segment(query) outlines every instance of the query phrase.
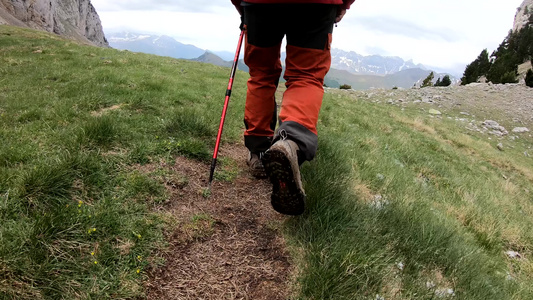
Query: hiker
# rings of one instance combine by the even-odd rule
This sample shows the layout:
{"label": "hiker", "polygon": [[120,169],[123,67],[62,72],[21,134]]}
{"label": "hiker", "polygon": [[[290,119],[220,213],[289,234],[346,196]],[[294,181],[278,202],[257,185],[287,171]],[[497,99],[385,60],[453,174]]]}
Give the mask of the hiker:
{"label": "hiker", "polygon": [[[244,120],[246,129],[244,136],[245,144],[249,151],[248,163],[252,175],[259,178],[268,176],[273,186],[271,204],[276,211],[289,215],[303,214],[305,202],[305,193],[302,185],[299,168],[303,162],[312,160],[316,153],[318,140],[316,126],[324,92],[323,88],[324,78],[331,65],[330,43],[334,24],[340,21],[354,0],[232,0],[243,20],[245,31],[245,47],[244,60],[249,69],[250,77],[248,81]],[[287,88],[283,95],[283,99],[279,113],[279,129],[274,133],[277,119],[277,106],[275,100],[275,94],[282,69],[280,58],[281,43],[284,36],[287,38],[285,79]]]}

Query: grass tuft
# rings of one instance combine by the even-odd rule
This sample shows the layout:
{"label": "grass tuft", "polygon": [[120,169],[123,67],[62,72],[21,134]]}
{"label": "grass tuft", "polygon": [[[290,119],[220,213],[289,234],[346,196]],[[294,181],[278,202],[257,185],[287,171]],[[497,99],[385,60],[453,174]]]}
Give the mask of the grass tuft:
{"label": "grass tuft", "polygon": [[21,172],[18,184],[18,197],[26,200],[30,204],[53,204],[58,201],[62,202],[69,198],[74,178],[73,170],[71,168],[71,164],[67,157],[62,159],[56,159],[47,161],[29,168]]}
{"label": "grass tuft", "polygon": [[202,114],[194,110],[190,109],[183,109],[175,112],[173,117],[170,121],[166,126],[166,131],[171,135],[193,136],[200,138],[212,138],[216,133],[213,129],[213,123],[208,121]]}
{"label": "grass tuft", "polygon": [[106,147],[110,147],[116,138],[118,134],[117,124],[111,117],[107,116],[102,116],[100,117],[95,117],[89,120],[82,128],[82,132],[79,137],[81,144],[85,142],[92,143],[98,146]]}

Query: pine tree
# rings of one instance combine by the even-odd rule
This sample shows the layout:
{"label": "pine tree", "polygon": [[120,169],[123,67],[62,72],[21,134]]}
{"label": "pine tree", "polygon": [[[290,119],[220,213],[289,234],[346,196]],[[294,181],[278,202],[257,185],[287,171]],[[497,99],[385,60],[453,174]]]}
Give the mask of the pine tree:
{"label": "pine tree", "polygon": [[489,71],[491,64],[489,58],[487,49],[484,49],[476,59],[472,63],[467,66],[461,79],[461,85],[465,85],[470,83],[475,82],[482,76],[486,76]]}
{"label": "pine tree", "polygon": [[439,87],[440,86],[445,87],[452,85],[450,84],[452,83],[449,75],[445,75],[440,83]]}
{"label": "pine tree", "polygon": [[493,54],[494,60],[487,74],[487,79],[494,84],[517,83],[516,77],[519,63],[523,62],[523,58],[518,57],[516,48],[517,40],[511,31],[508,37],[504,40]]}
{"label": "pine tree", "polygon": [[440,77],[435,84],[435,86],[446,87],[451,85],[451,83],[452,83],[449,75],[445,75],[442,79],[441,81]]}
{"label": "pine tree", "polygon": [[434,76],[434,72],[431,72],[422,83],[421,87],[423,88],[425,87],[429,87],[433,85],[432,80],[433,82]]}

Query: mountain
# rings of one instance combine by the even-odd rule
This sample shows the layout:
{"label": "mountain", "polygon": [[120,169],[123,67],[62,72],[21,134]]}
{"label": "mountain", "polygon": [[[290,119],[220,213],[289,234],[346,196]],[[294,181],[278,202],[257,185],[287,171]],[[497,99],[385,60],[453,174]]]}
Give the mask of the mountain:
{"label": "mountain", "polygon": [[[210,51],[221,58],[226,61],[233,61],[234,57],[235,57],[235,53],[234,52],[224,51]],[[241,54],[240,55],[242,59],[243,54],[241,50]]]}
{"label": "mountain", "polygon": [[[329,87],[339,87],[340,85],[347,84],[356,90],[364,90],[374,88],[378,88],[389,89],[394,87],[405,88],[410,88],[428,76],[431,71],[418,68],[413,68],[400,71],[392,74],[384,75],[374,75],[354,74],[344,70],[330,69],[330,70],[325,79],[325,84]],[[435,74],[435,80],[438,78],[443,76],[445,74]]]}
{"label": "mountain", "polygon": [[222,59],[222,58],[215,54],[209,51],[207,51],[199,57],[191,60],[205,63],[209,63],[215,65],[226,67],[231,67],[232,65],[232,61],[227,61]]}
{"label": "mountain", "polygon": [[428,68],[420,64],[414,64],[412,60],[406,61],[399,57],[387,57],[376,55],[364,56],[352,51],[349,52],[338,49],[332,49],[331,53],[332,55],[332,68],[340,70],[344,70],[354,74],[371,75],[388,75],[408,69],[418,68],[424,70]]}
{"label": "mountain", "polygon": [[[337,49],[332,49],[332,66],[324,81],[328,87],[338,87],[342,84],[349,84],[355,89],[384,88],[400,87],[409,88],[424,79],[431,72],[421,64],[416,65],[411,61],[405,61],[398,57],[383,57],[378,55],[364,56],[358,54]],[[145,34],[121,32],[123,33],[108,33],[110,45],[114,48],[191,60],[230,68],[235,54],[225,51],[215,52],[201,49],[191,45],[185,45],[170,37]],[[238,65],[238,69],[247,72],[248,68],[241,58]],[[281,55],[282,62],[287,58],[284,51]],[[436,74],[435,80],[441,75]]]}
{"label": "mountain", "polygon": [[30,1],[24,0],[0,0],[0,25],[5,24],[36,29],[51,32],[85,43],[103,47],[107,47],[108,43],[105,37],[99,17],[95,9],[89,0],[34,0]]}
{"label": "mountain", "polygon": [[166,56],[176,58],[190,59],[197,58],[203,54],[204,54],[205,50],[196,47],[192,45],[184,44],[177,41],[171,37],[163,35],[153,35],[125,32],[118,33],[109,33],[108,36],[110,46],[117,49],[133,51],[134,52],[140,52],[162,56]]}

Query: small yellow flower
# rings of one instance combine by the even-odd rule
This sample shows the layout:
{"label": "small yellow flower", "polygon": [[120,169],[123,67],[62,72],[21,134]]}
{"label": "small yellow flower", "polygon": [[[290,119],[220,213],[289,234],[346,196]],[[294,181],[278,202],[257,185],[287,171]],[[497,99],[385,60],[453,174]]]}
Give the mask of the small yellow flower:
{"label": "small yellow flower", "polygon": [[94,264],[97,265],[99,263],[96,261],[94,261]]}
{"label": "small yellow flower", "polygon": [[138,275],[140,273],[140,269],[138,269],[136,271]]}
{"label": "small yellow flower", "polygon": [[142,256],[138,255],[137,258],[140,262],[142,260]]}
{"label": "small yellow flower", "polygon": [[81,207],[83,203],[83,201],[79,200],[78,203],[78,207]]}
{"label": "small yellow flower", "polygon": [[137,236],[140,240],[142,238],[141,234],[137,234]]}
{"label": "small yellow flower", "polygon": [[91,255],[94,256],[95,254],[94,250],[92,253],[91,251]]}
{"label": "small yellow flower", "polygon": [[68,209],[69,205],[69,204],[67,204],[66,206]]}

